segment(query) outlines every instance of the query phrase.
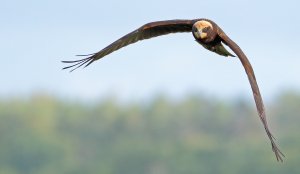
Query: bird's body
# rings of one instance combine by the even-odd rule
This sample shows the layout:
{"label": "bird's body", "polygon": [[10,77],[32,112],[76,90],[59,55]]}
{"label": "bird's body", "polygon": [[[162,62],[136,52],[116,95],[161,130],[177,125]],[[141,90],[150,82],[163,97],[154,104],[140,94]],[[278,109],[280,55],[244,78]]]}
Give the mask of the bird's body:
{"label": "bird's body", "polygon": [[268,127],[264,106],[256,80],[253,69],[247,57],[236,43],[229,38],[217,24],[210,20],[206,19],[195,19],[193,20],[172,20],[153,22],[146,24],[130,33],[124,36],[118,40],[109,45],[100,51],[96,53],[88,55],[83,55],[87,58],[73,61],[62,61],[65,63],[72,63],[73,65],[65,67],[64,69],[75,67],[72,71],[84,65],[85,67],[89,65],[95,61],[121,48],[134,43],[145,39],[149,39],[155,37],[172,33],[188,32],[192,32],[195,40],[205,48],[220,55],[225,56],[230,56],[235,57],[231,53],[227,51],[223,44],[225,44],[230,47],[240,60],[246,72],[251,86],[257,109],[260,118],[264,126],[266,132],[271,142],[272,148],[276,156],[277,160],[282,161],[282,156],[284,156],[279,149],[275,143],[274,138],[271,133]]}
{"label": "bird's body", "polygon": [[215,39],[217,40],[211,43],[207,43],[207,44],[200,42],[202,41],[196,40],[196,41],[206,49],[210,51],[214,52],[222,56],[229,57],[227,56],[236,57],[233,55],[229,52],[228,52],[221,42],[221,40],[219,39]]}
{"label": "bird's body", "polygon": [[[196,41],[206,49],[210,51],[214,52],[220,55],[228,57],[228,56],[235,57],[229,52],[228,52],[221,42],[222,42],[222,40],[217,34],[217,26],[213,26],[216,25],[212,21],[208,22],[207,18],[206,20],[200,20],[194,23],[193,28],[193,35]],[[199,35],[197,28],[198,28],[205,30],[201,33]],[[203,36],[203,32],[206,32],[204,35]]]}

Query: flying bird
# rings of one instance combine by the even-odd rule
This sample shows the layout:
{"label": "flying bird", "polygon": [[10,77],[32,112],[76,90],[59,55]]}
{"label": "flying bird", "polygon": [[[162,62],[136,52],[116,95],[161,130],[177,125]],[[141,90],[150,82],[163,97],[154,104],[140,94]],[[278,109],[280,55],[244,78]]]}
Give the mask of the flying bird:
{"label": "flying bird", "polygon": [[196,41],[206,49],[216,53],[222,56],[227,56],[236,57],[227,51],[223,44],[227,45],[236,55],[240,60],[244,68],[249,80],[252,90],[258,113],[268,137],[271,143],[272,149],[275,154],[277,161],[283,161],[284,154],[281,152],[275,142],[274,143],[275,139],[270,131],[267,123],[265,110],[263,102],[256,79],[253,69],[248,59],[239,46],[225,34],[223,30],[214,22],[210,20],[206,19],[196,19],[192,20],[172,20],[160,21],[148,23],[133,31],[126,35],[104,48],[100,51],[96,53],[87,55],[78,55],[87,57],[79,60],[71,61],[61,61],[64,63],[69,63],[72,65],[62,68],[65,69],[74,68],[70,71],[72,71],[82,66],[86,67],[95,61],[102,58],[107,55],[121,48],[139,41],[159,36],[166,35],[171,33],[192,32],[193,35]]}

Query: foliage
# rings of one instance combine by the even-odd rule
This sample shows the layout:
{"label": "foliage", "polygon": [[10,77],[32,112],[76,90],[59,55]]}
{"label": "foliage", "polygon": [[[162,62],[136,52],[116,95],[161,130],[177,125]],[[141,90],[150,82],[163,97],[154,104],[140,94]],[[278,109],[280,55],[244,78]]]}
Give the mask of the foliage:
{"label": "foliage", "polygon": [[300,137],[299,132],[300,95],[292,92],[280,96],[266,107],[271,129],[277,138],[281,148],[287,157],[283,164],[277,162],[256,112],[253,102],[242,100],[227,102],[195,95],[190,96],[183,100],[175,102],[166,97],[160,96],[147,103],[136,103],[122,104],[112,99],[91,104],[66,101],[45,95],[36,95],[26,99],[0,99],[0,174],[24,174],[81,173],[128,174],[143,173],[147,174],[218,173],[250,173],[300,173],[299,163],[300,159]]}

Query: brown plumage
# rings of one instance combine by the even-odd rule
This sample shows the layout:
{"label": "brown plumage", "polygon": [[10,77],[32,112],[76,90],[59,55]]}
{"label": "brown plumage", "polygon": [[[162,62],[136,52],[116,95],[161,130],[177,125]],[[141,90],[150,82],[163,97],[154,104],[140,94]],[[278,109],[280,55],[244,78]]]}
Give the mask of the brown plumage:
{"label": "brown plumage", "polygon": [[96,53],[88,55],[82,55],[87,57],[83,59],[72,61],[61,61],[67,63],[71,63],[73,64],[62,69],[66,69],[74,67],[71,71],[72,71],[82,66],[86,67],[95,61],[121,48],[134,43],[138,41],[172,33],[185,32],[192,32],[197,42],[207,49],[221,55],[226,56],[234,56],[226,50],[222,43],[226,44],[237,55],[241,62],[245,70],[249,80],[251,86],[259,116],[264,126],[266,132],[271,142],[272,148],[275,154],[278,161],[283,161],[282,158],[284,156],[275,143],[274,138],[269,129],[267,123],[265,110],[263,102],[256,80],[253,69],[248,59],[238,45],[227,36],[217,24],[210,20],[206,19],[197,19],[193,20],[171,20],[154,22],[146,24],[134,31],[124,36],[118,40],[109,45],[100,51]]}

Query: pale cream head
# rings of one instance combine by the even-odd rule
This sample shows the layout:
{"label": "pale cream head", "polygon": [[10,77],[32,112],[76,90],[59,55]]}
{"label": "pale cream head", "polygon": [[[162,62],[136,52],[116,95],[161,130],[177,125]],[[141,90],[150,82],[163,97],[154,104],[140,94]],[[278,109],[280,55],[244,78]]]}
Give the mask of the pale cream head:
{"label": "pale cream head", "polygon": [[203,20],[199,21],[197,21],[193,26],[193,32],[195,36],[196,37],[200,39],[205,39],[207,37],[207,33],[203,31],[204,28],[211,27],[209,28],[213,29],[213,27],[211,23],[207,21]]}

